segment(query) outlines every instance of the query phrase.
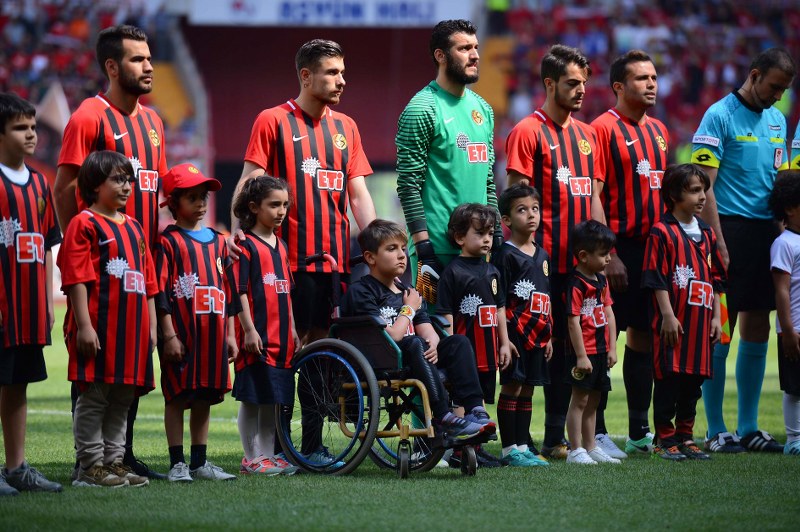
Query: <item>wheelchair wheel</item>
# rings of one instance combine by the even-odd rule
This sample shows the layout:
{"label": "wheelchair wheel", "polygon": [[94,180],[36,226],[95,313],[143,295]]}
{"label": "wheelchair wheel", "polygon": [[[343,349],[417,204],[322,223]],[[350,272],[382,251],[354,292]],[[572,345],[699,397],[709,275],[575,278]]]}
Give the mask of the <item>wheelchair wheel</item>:
{"label": "wheelchair wheel", "polygon": [[277,433],[284,452],[289,460],[306,471],[324,474],[342,475],[354,471],[368,454],[373,444],[379,421],[379,388],[371,367],[362,354],[351,345],[336,339],[322,339],[309,345],[297,354],[293,367],[296,384],[293,405],[276,405]]}
{"label": "wheelchair wheel", "polygon": [[[419,420],[425,418],[418,400],[412,397],[405,396],[405,400],[397,401],[394,395],[389,393],[388,388],[384,387],[381,391],[381,399],[380,418],[378,430],[397,430],[400,424],[407,424],[412,427],[418,428],[423,425]],[[410,436],[410,451],[409,472],[427,472],[438,464],[445,452],[444,448],[429,438],[420,436]],[[385,469],[398,470],[398,456],[392,438],[383,438],[379,436],[375,439],[369,454],[373,462],[380,467]]]}
{"label": "wheelchair wheel", "polygon": [[462,458],[461,463],[461,471],[464,476],[475,476],[477,471],[477,459],[475,447],[471,445],[466,445],[461,448],[461,454]]}
{"label": "wheelchair wheel", "polygon": [[398,474],[401,479],[409,478],[409,470],[411,450],[410,442],[403,440],[398,443]]}

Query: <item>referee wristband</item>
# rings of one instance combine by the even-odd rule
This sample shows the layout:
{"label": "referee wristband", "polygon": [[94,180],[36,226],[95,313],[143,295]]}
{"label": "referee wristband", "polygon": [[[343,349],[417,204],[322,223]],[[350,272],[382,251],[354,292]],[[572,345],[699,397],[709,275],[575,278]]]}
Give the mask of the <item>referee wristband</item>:
{"label": "referee wristband", "polygon": [[414,309],[409,305],[404,305],[400,308],[399,312],[399,316],[403,316],[407,317],[412,323],[416,313]]}

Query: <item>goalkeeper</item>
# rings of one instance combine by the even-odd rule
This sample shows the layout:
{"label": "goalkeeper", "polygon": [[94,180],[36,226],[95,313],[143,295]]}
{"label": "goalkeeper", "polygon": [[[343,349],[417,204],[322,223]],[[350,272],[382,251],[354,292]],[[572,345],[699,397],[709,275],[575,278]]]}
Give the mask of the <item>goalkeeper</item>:
{"label": "goalkeeper", "polygon": [[[455,207],[464,203],[480,203],[496,209],[497,203],[492,166],[494,162],[492,109],[481,97],[465,87],[478,80],[478,43],[475,26],[467,20],[446,20],[437,24],[431,36],[430,51],[438,70],[436,78],[412,98],[399,118],[396,140],[398,181],[397,190],[410,235],[409,246],[411,273],[417,289],[432,306],[436,301],[436,284],[442,268],[461,252],[447,240],[447,223]],[[502,233],[498,223],[494,240],[497,246],[503,243]]]}

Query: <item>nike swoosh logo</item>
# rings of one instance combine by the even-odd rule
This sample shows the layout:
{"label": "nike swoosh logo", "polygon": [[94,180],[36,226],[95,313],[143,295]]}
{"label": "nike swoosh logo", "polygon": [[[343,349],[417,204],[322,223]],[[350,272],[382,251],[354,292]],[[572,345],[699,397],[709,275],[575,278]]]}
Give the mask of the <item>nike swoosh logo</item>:
{"label": "nike swoosh logo", "polygon": [[293,136],[293,141],[298,142],[296,141],[302,140],[302,139],[307,137],[309,135],[304,135],[302,136]]}
{"label": "nike swoosh logo", "polygon": [[98,245],[101,246],[106,245],[116,240],[114,239],[116,238],[110,238],[110,239],[99,241],[98,240]]}
{"label": "nike swoosh logo", "polygon": [[559,146],[559,144],[555,144],[557,145],[550,145],[549,144],[550,150],[554,150],[558,148]]}
{"label": "nike swoosh logo", "polygon": [[129,133],[127,131],[119,134],[115,133],[113,134],[115,140],[118,140],[122,138]]}
{"label": "nike swoosh logo", "polygon": [[420,270],[420,275],[423,275],[427,273],[429,275],[435,280],[438,281],[440,277],[439,275],[431,266],[427,265],[422,265],[421,269]]}
{"label": "nike swoosh logo", "polygon": [[455,119],[455,117],[452,117],[445,119],[444,122],[445,125],[450,123],[451,122]]}
{"label": "nike swoosh logo", "polygon": [[625,141],[626,146],[630,146],[632,145],[640,139],[634,139],[630,141]]}

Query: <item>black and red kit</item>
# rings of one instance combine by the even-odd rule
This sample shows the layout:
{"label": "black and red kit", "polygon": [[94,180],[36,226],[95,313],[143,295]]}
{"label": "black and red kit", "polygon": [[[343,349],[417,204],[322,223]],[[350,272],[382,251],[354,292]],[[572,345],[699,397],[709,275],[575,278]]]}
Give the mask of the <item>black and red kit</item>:
{"label": "black and red kit", "polygon": [[576,270],[574,270],[572,275],[568,278],[565,292],[567,316],[579,316],[584,346],[587,355],[606,354],[610,348],[610,332],[608,326],[608,318],[605,309],[613,304],[606,277],[600,273],[596,274],[597,280],[592,280]]}

